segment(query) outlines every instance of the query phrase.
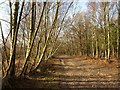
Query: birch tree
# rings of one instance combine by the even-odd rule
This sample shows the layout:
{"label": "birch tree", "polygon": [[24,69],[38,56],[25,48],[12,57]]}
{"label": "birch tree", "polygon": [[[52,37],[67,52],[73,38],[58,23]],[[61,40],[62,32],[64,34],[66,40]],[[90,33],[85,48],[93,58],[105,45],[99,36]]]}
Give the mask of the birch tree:
{"label": "birch tree", "polygon": [[[33,47],[34,41],[35,39],[40,26],[44,12],[46,6],[46,2],[44,2],[44,3],[41,15],[39,19],[38,25],[37,26],[35,30],[34,31],[34,35],[32,32],[33,32],[33,28],[31,28],[32,31],[31,32],[31,36],[28,38],[30,38],[29,41],[30,46],[28,46],[29,48],[27,50],[25,61],[25,63],[23,67],[23,69],[20,75],[21,78],[22,75],[26,75],[27,70],[28,66],[28,63],[30,63],[29,60],[30,55]],[[35,21],[33,17],[34,13],[33,15],[34,11],[33,9],[32,11],[31,15],[32,13],[31,18],[31,25],[32,23],[31,27],[36,27],[34,25],[36,24],[34,24],[35,22]],[[32,6],[34,10],[34,2],[32,2]],[[32,25],[33,25],[33,26],[32,26]]]}
{"label": "birch tree", "polygon": [[24,0],[22,2],[21,8],[19,13],[19,7],[20,9],[19,4],[20,3],[16,0],[12,3],[14,3],[14,9],[12,9],[12,5],[10,0],[9,0],[10,12],[10,55],[9,64],[6,72],[4,76],[3,77],[4,84],[5,83],[12,85],[13,82],[14,84],[14,80],[16,77],[16,71],[15,73],[16,69],[15,63],[16,59],[16,51],[17,39],[19,27],[23,11],[24,4]]}
{"label": "birch tree", "polygon": [[117,45],[118,49],[118,52],[117,50],[118,54],[118,58],[120,58],[120,0],[118,3],[118,29],[117,33],[118,37],[118,42],[117,40],[118,43],[118,47]]}

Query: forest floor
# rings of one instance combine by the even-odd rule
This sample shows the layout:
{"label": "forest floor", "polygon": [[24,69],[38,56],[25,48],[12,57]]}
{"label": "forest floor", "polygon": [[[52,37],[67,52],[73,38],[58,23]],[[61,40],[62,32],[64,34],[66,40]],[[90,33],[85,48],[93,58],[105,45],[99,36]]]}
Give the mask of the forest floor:
{"label": "forest floor", "polygon": [[48,63],[50,63],[46,66],[47,68],[47,70],[42,72],[38,72],[31,74],[28,78],[23,81],[19,81],[20,84],[16,87],[29,88],[40,88],[48,90],[52,89],[62,90],[60,89],[66,90],[73,89],[75,90],[81,88],[118,88],[119,84],[118,86],[118,68],[116,67],[117,65],[117,60],[112,60],[114,61],[110,64],[109,64],[103,60],[94,60],[89,58],[83,57],[73,57],[65,56],[61,56],[59,57],[58,57],[49,61]]}

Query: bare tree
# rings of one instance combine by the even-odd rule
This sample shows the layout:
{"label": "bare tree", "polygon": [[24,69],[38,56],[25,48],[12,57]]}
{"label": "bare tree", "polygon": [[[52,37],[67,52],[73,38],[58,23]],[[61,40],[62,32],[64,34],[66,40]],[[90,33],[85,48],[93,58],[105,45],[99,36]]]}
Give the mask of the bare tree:
{"label": "bare tree", "polygon": [[[15,64],[16,50],[17,37],[19,28],[20,20],[21,22],[22,13],[24,5],[24,1],[22,2],[22,6],[20,11],[20,15],[18,16],[19,11],[18,13],[19,9],[19,2],[15,1],[14,2],[14,18],[12,22],[12,14],[11,12],[10,15],[10,22],[11,20],[10,24],[11,23],[10,25],[11,29],[10,27],[11,33],[11,40],[10,44],[11,42],[10,56],[10,64],[7,70],[6,76],[4,76],[12,79],[16,78],[15,77]],[[10,7],[10,11],[12,12],[11,2],[9,0]]]}

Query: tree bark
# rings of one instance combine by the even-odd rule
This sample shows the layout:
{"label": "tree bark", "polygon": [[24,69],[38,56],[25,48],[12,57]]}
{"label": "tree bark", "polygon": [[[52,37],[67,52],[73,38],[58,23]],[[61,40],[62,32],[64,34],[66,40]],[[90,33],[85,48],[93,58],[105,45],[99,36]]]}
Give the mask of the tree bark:
{"label": "tree bark", "polygon": [[118,39],[119,37],[118,42],[119,43],[118,50],[118,57],[120,60],[120,0],[118,3],[118,8],[119,6],[118,11]]}
{"label": "tree bark", "polygon": [[9,65],[9,58],[7,52],[7,51],[5,43],[5,39],[3,34],[2,25],[0,21],[1,32],[2,38],[2,40],[3,42],[5,55],[7,60],[7,64]]}
{"label": "tree bark", "polygon": [[[25,60],[25,64],[23,66],[22,72],[21,72],[20,76],[21,78],[23,74],[26,75],[26,72],[24,72],[28,70],[26,70],[27,68],[27,66],[31,52],[33,47],[34,41],[38,31],[41,24],[42,18],[45,10],[46,4],[46,2],[44,2],[44,3],[41,15],[39,20],[38,25],[34,33],[34,36],[31,37],[34,39],[31,40],[31,44],[28,50],[27,51]],[[31,35],[33,35],[32,33]]]}
{"label": "tree bark", "polygon": [[17,20],[18,16],[19,2],[15,1],[14,6],[15,7],[14,12],[14,19],[12,27],[13,27],[11,33],[11,43],[10,56],[10,65],[8,70],[7,71],[7,75],[10,75],[11,78],[15,78],[15,63],[16,49],[16,45],[15,41],[16,43],[15,38],[18,38],[16,37],[15,36],[16,32]]}
{"label": "tree bark", "polygon": [[[14,11],[14,17],[13,22],[12,24],[12,20],[11,16],[12,18],[12,13],[11,13],[10,18],[10,22],[11,20],[10,24],[11,36],[10,42],[11,40],[10,44],[11,42],[10,56],[10,65],[8,67],[6,75],[4,78],[7,77],[13,80],[14,80],[15,76],[15,64],[16,50],[17,37],[19,28],[20,20],[21,22],[22,13],[24,5],[24,0],[23,0],[21,8],[19,17],[18,18],[19,2],[16,0],[14,2],[14,8],[15,6]],[[12,12],[12,11],[11,7],[12,9],[11,4],[9,1],[10,5],[10,8],[11,12]]]}

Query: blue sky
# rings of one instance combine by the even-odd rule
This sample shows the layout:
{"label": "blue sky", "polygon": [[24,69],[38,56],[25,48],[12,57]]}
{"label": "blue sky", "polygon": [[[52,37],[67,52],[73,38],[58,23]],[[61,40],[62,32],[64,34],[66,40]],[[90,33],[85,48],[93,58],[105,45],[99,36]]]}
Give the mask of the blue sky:
{"label": "blue sky", "polygon": [[[9,29],[8,31],[8,23],[5,22],[1,20],[2,19],[9,21],[9,17],[8,12],[9,12],[8,5],[7,4],[8,0],[0,0],[0,19],[2,25],[2,29],[4,33],[5,38],[6,37],[8,33]],[[1,42],[1,38],[2,40],[1,33],[1,29],[0,32],[0,44]],[[4,2],[4,3],[3,4],[3,2]]]}
{"label": "blue sky", "polygon": [[74,3],[78,6],[77,7],[76,11],[80,11],[83,10],[81,11],[87,10],[86,4],[88,3],[86,2],[78,2],[80,1]]}
{"label": "blue sky", "polygon": [[[0,0],[0,19],[3,19],[9,21],[9,13],[8,0]],[[78,12],[82,10],[82,11],[85,10],[86,10],[86,4],[87,0],[75,0],[74,7],[75,8],[76,8],[75,12],[77,13]],[[8,31],[9,27],[8,28],[9,24],[1,20],[0,21],[1,21],[4,34],[5,38],[9,32],[9,29]],[[1,31],[0,33],[0,42],[1,40]],[[2,3],[5,2],[4,4]],[[72,13],[71,12],[71,14],[72,14]]]}

